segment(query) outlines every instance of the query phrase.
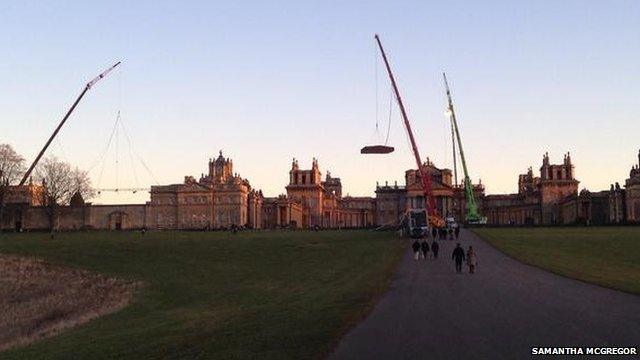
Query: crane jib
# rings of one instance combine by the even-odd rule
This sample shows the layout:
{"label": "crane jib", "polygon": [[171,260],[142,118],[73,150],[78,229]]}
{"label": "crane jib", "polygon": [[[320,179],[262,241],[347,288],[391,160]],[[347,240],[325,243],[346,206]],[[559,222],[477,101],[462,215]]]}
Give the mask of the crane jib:
{"label": "crane jib", "polygon": [[431,180],[428,174],[424,171],[422,162],[409,120],[403,103],[394,77],[385,52],[378,34],[374,34],[386,67],[403,119],[406,130],[408,134],[418,170],[420,176],[425,198],[426,206],[428,213],[435,218],[439,218],[432,192]]}
{"label": "crane jib", "polygon": [[[453,130],[455,131],[457,142],[464,173],[464,189],[466,201],[467,213],[467,222],[474,222],[481,221],[481,218],[478,212],[477,206],[473,192],[473,187],[468,171],[466,161],[459,131],[456,117],[451,94],[445,72],[443,75],[448,103],[448,108]],[[455,156],[455,145],[454,147],[454,158]]]}
{"label": "crane jib", "polygon": [[37,164],[53,140],[69,117],[76,107],[80,101],[91,87],[110,72],[122,62],[119,61],[92,80],[88,82],[83,90],[74,102],[52,134],[47,141],[33,162],[25,173],[19,184],[20,186],[24,185],[26,181],[29,177]]}

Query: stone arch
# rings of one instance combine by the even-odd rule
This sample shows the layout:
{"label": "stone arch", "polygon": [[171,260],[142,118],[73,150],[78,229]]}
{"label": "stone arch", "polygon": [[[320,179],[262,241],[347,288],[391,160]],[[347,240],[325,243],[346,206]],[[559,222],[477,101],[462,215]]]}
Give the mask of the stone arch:
{"label": "stone arch", "polygon": [[124,230],[129,228],[129,218],[128,214],[123,211],[115,211],[109,214],[108,225],[109,230]]}

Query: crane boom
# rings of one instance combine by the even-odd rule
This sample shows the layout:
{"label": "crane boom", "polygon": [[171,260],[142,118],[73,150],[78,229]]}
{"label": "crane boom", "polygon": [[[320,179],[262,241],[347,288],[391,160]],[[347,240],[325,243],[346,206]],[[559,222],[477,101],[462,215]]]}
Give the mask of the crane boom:
{"label": "crane boom", "polygon": [[[479,214],[473,193],[473,187],[469,176],[460,135],[453,105],[451,93],[445,73],[443,71],[443,75],[448,101],[448,109],[450,117],[450,120],[455,131],[461,161],[464,173],[464,188],[467,205],[466,204],[467,210],[466,219],[468,223],[480,222],[481,218]],[[455,160],[455,144],[454,146],[454,162]]]}
{"label": "crane boom", "polygon": [[[434,220],[441,220],[441,219],[437,212],[432,194],[431,178],[424,170],[417,145],[413,133],[409,120],[407,115],[394,77],[378,34],[375,34],[375,38],[381,52],[397,101],[403,118],[404,124],[408,134],[418,170],[421,180],[425,198],[426,209],[430,217]],[[438,221],[439,225],[442,225],[442,221]]]}
{"label": "crane boom", "polygon": [[453,164],[454,170],[454,186],[458,186],[457,164],[456,149],[453,120],[450,118],[451,133],[452,141]]}
{"label": "crane boom", "polygon": [[33,162],[25,173],[19,185],[24,185],[24,184],[31,174],[33,170],[61,128],[67,120],[87,91],[100,80],[110,73],[114,68],[118,66],[121,62],[120,61],[115,64],[100,74],[92,80],[88,82],[80,94],[67,112],[46,143]]}

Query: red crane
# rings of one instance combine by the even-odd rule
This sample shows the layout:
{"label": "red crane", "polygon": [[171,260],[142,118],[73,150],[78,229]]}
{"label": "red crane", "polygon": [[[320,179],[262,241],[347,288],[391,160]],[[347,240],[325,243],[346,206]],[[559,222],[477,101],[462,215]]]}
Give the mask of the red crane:
{"label": "red crane", "polygon": [[375,38],[379,47],[398,103],[410,141],[413,153],[415,158],[422,184],[427,212],[429,216],[429,222],[433,225],[440,227],[444,226],[444,221],[438,213],[433,196],[432,192],[431,177],[423,170],[423,165],[411,126],[402,101],[398,88],[385,52],[382,45],[378,34],[375,34]]}

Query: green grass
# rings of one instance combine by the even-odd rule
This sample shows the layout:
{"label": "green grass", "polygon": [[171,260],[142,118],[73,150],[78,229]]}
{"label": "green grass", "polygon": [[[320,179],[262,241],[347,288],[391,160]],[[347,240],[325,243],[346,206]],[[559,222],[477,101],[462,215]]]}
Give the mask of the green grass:
{"label": "green grass", "polygon": [[125,233],[112,232],[59,234],[53,241],[45,234],[0,234],[0,252],[37,256],[51,262],[140,281],[144,284],[128,308],[28,346],[0,354],[1,359],[47,359],[154,358],[181,359],[221,358],[230,359],[251,358],[270,359],[323,357],[336,343],[342,334],[369,311],[379,295],[385,291],[404,250],[403,243],[391,232],[345,231],[339,232],[249,232],[236,234],[191,232]]}
{"label": "green grass", "polygon": [[523,262],[534,265],[564,276],[640,295],[640,227],[554,227],[552,228],[479,228],[472,230],[477,234],[507,254]]}

